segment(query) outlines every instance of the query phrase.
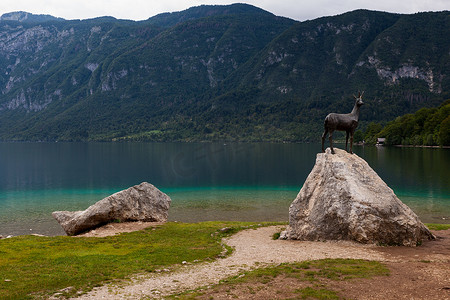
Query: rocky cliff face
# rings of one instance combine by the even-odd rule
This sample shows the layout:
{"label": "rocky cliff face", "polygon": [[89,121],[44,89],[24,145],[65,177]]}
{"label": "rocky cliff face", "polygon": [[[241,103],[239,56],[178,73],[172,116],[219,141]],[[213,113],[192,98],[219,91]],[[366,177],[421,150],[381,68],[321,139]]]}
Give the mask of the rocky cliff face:
{"label": "rocky cliff face", "polygon": [[336,149],[336,154],[331,154],[329,147],[326,152],[317,155],[316,164],[306,180],[296,199],[292,203],[289,210],[289,229],[283,234],[286,238],[302,240],[351,240],[363,243],[373,243],[389,245],[397,245],[414,246],[418,245],[425,239],[434,239],[434,237],[411,209],[401,202],[394,193],[365,161],[354,154],[349,154],[341,149]]}
{"label": "rocky cliff face", "polygon": [[0,102],[0,111],[5,110],[18,110],[22,109],[27,112],[34,112],[43,110],[51,103],[56,100],[61,101],[67,92],[60,87],[55,87],[51,86],[51,79],[48,77],[46,81],[32,82],[37,78],[48,74],[52,67],[56,65],[65,46],[69,43],[74,34],[73,28],[69,29],[60,29],[56,26],[30,25],[23,25],[20,23],[0,23],[0,53],[3,57],[0,63],[4,69],[3,75],[0,81],[3,83],[1,87],[1,92],[3,103]]}

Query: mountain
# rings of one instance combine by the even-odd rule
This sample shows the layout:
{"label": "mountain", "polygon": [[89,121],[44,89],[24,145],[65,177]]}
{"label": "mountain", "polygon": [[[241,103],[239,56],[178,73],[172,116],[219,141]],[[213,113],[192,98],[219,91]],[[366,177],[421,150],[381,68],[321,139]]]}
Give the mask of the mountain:
{"label": "mountain", "polygon": [[183,11],[168,13],[162,13],[148,19],[147,22],[148,24],[157,25],[165,27],[170,27],[180,23],[201,18],[219,16],[223,15],[238,14],[242,15],[247,14],[259,14],[269,16],[274,16],[269,12],[265,11],[257,7],[251,5],[241,4],[232,4],[230,5],[204,5],[193,7]]}
{"label": "mountain", "polygon": [[223,6],[199,6],[180,12],[161,14],[144,21],[137,22],[106,17],[86,20],[70,20],[50,19],[36,23],[2,19],[0,25],[0,140],[74,141],[79,140],[145,140],[168,141],[231,140],[252,141],[318,141],[324,118],[328,112],[349,112],[353,105],[352,94],[365,89],[365,104],[361,113],[361,128],[371,121],[383,122],[424,107],[436,106],[449,98],[450,42],[446,37],[450,35],[450,12],[444,12],[403,15],[363,10],[302,22],[276,16],[259,8],[243,3]]}
{"label": "mountain", "polygon": [[18,11],[16,12],[6,13],[1,16],[0,17],[0,21],[15,21],[29,23],[37,23],[51,21],[64,21],[64,19],[51,16],[52,15],[37,15],[22,11]]}

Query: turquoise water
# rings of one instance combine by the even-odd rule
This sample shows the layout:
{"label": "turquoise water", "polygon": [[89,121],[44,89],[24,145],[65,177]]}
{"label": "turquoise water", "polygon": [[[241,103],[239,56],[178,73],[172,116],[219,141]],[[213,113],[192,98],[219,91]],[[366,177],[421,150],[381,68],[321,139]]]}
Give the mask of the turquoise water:
{"label": "turquoise water", "polygon": [[[166,143],[0,143],[0,235],[36,233],[51,235],[64,234],[59,225],[50,215],[53,210],[82,210],[106,196],[144,181],[152,183],[172,198],[169,220],[176,221],[192,222],[212,220],[287,221],[289,205],[295,197],[313,166],[320,144],[222,144]],[[450,149],[443,149],[355,147],[355,152],[369,163],[386,183],[394,190],[401,200],[413,209],[424,222],[450,223]]]}
{"label": "turquoise water", "polygon": [[[215,220],[278,221],[286,221],[288,217],[288,207],[299,191],[293,187],[289,188],[267,187],[200,187],[198,188],[176,188],[160,189],[171,197],[172,204],[169,216],[169,221],[196,222]],[[121,189],[113,189],[109,190],[65,190],[13,192],[0,195],[0,235],[18,235],[32,233],[37,233],[47,235],[61,235],[65,233],[51,216],[51,212],[58,210],[67,210],[72,211],[84,209],[105,197],[116,192]]]}

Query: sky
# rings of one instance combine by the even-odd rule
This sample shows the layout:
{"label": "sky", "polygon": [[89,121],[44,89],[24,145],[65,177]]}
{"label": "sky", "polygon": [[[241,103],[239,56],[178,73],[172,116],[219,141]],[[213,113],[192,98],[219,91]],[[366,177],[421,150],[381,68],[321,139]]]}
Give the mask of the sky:
{"label": "sky", "polygon": [[435,11],[450,10],[450,0],[251,0],[247,1],[243,0],[228,1],[224,0],[119,0],[0,0],[0,14],[15,11],[25,11],[36,14],[47,14],[68,19],[85,19],[103,16],[110,16],[120,19],[143,20],[160,13],[167,12],[181,11],[193,6],[205,5],[224,5],[238,2],[250,4],[259,7],[276,15],[286,17],[300,21],[309,20],[324,16],[331,16],[358,9],[366,9],[407,14],[426,11]]}

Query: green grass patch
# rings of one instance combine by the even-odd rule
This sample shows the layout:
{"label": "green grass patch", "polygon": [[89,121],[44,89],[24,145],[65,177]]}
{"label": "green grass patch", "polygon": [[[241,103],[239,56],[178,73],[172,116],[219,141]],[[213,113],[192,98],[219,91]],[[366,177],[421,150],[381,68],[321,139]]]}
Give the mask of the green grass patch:
{"label": "green grass patch", "polygon": [[318,289],[311,287],[305,287],[307,288],[297,289],[295,292],[300,294],[301,299],[312,299],[310,298],[317,299],[340,299],[336,292],[326,289]]}
{"label": "green grass patch", "polygon": [[380,263],[375,261],[371,261],[350,259],[323,259],[325,260],[312,261],[311,268],[318,268],[318,276],[324,278],[335,280],[346,280],[356,278],[370,278],[376,276],[384,276],[389,275],[389,269]]}
{"label": "green grass patch", "polygon": [[[180,264],[184,261],[188,262],[201,261],[212,259],[224,254],[224,247],[221,242],[222,238],[245,228],[271,225],[267,223],[260,225],[254,223],[232,222],[205,222],[203,223],[168,223],[164,225],[135,232],[102,238],[70,237],[65,236],[51,237],[21,236],[13,238],[0,240],[0,299],[17,298],[24,299],[36,296],[45,297],[69,287],[63,294],[68,297],[79,291],[87,291],[95,287],[114,280],[126,278],[134,274],[150,272]],[[232,249],[225,247],[229,253]],[[230,228],[224,231],[219,229]]]}
{"label": "green grass patch", "polygon": [[427,223],[425,225],[429,228],[427,229],[433,230],[437,230],[435,231],[442,230],[446,230],[450,229],[450,224],[439,224]]}
{"label": "green grass patch", "polygon": [[281,232],[277,232],[273,234],[272,237],[273,240],[278,240],[280,238]]}
{"label": "green grass patch", "polygon": [[320,260],[293,263],[281,264],[277,266],[256,269],[245,273],[228,279],[222,282],[230,284],[243,283],[253,280],[258,281],[262,279],[265,280],[282,275],[289,277],[300,278],[311,282],[317,279],[324,278],[334,280],[345,280],[355,278],[369,278],[375,276],[383,276],[389,274],[389,270],[379,262],[353,259],[324,259]]}

